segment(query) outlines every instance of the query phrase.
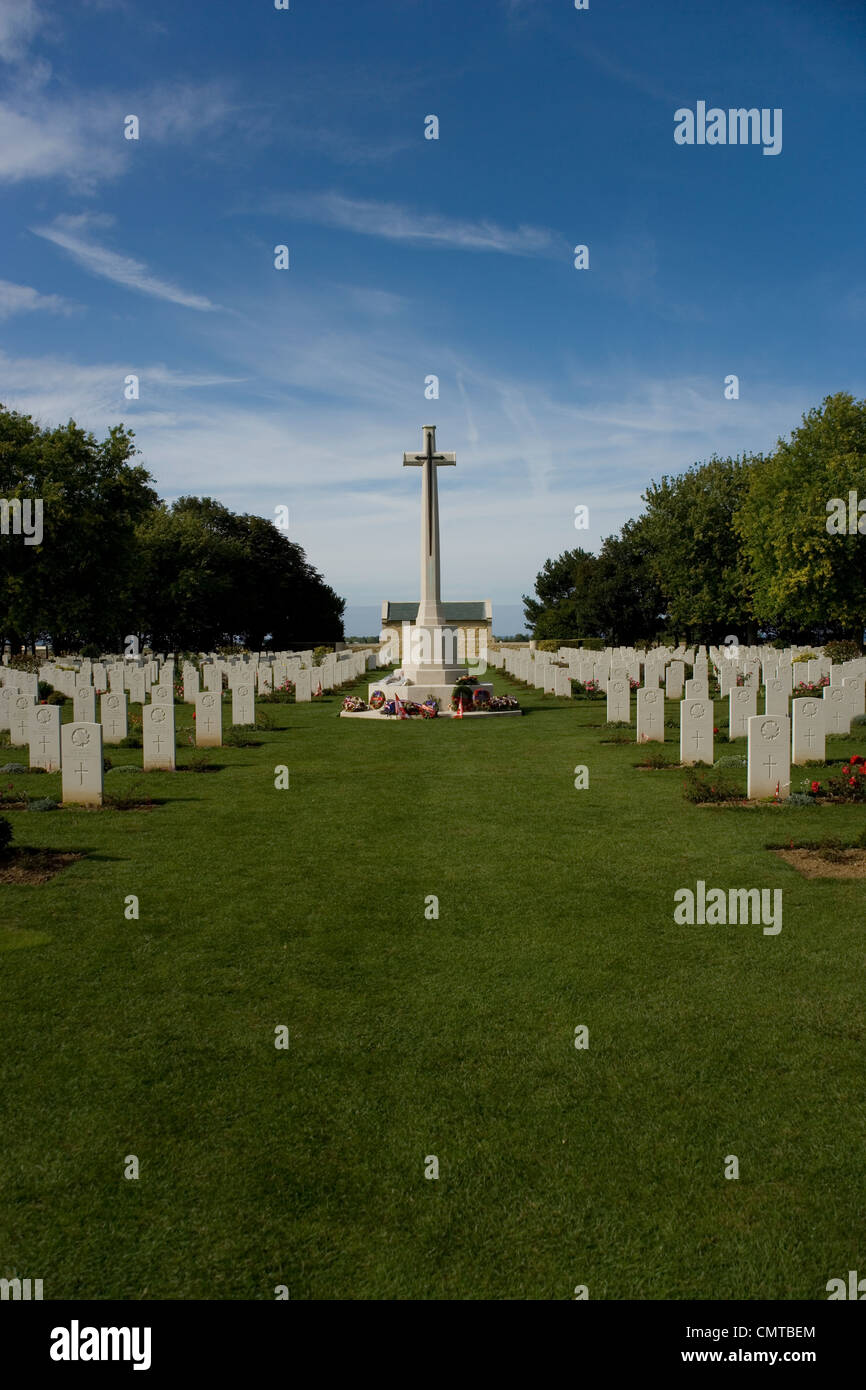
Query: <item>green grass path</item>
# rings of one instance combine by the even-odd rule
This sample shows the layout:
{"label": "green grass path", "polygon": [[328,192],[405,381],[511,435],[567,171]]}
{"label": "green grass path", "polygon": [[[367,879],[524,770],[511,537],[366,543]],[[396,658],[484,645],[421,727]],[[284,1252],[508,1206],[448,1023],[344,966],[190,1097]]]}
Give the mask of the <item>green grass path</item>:
{"label": "green grass path", "polygon": [[[568,1299],[581,1283],[593,1298],[825,1298],[826,1281],[862,1264],[865,1240],[863,882],[806,881],[764,848],[768,840],[859,832],[865,817],[853,807],[795,811],[700,809],[683,800],[681,772],[638,772],[636,747],[603,745],[604,706],[543,697],[495,674],[496,689],[519,693],[525,718],[397,723],[336,719],[340,699],[274,708],[282,728],[258,734],[261,747],[219,750],[220,772],[141,778],[163,803],[148,811],[9,813],[18,843],[86,851],[86,856],[43,887],[0,887],[0,1018],[4,1115],[0,1156],[0,1273],[44,1279],[46,1298],[269,1298],[285,1283],[293,1299]],[[783,888],[783,931],[770,938],[757,926],[677,926],[674,891],[703,879],[711,886]],[[126,895],[140,897],[140,921],[124,920]],[[589,766],[590,789],[574,790],[575,765]],[[274,790],[276,765],[290,767],[290,789]],[[140,1180],[123,1179],[127,1154],[139,1157]],[[274,1028],[288,1025],[290,1049],[274,1049]],[[424,1180],[426,1156],[439,1157],[439,1181]],[[728,1154],[739,1157],[739,1181],[722,1176]],[[578,1024],[589,1027],[589,1049],[572,1045]],[[439,897],[439,920],[425,918],[426,896]],[[140,762],[140,753],[106,750],[116,762]],[[38,778],[40,795],[60,787],[54,776]],[[33,792],[36,778],[9,779]]]}

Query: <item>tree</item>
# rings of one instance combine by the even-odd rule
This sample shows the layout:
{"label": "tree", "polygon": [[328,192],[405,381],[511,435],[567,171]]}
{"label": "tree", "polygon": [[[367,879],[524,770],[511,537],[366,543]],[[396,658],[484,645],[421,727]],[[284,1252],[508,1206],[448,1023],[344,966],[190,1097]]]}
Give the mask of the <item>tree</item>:
{"label": "tree", "polygon": [[631,645],[640,639],[655,638],[661,625],[663,609],[662,593],[651,564],[652,554],[643,518],[626,522],[618,536],[605,538],[590,578],[588,603],[592,611],[591,623],[584,628],[587,635],[600,635],[611,645]]}
{"label": "tree", "polygon": [[591,577],[598,560],[591,553],[578,548],[560,555],[556,560],[547,560],[536,578],[535,585],[536,600],[524,594],[523,599],[526,621],[532,628],[536,639],[571,638],[580,635],[593,635],[587,624],[592,619],[589,598]]}
{"label": "tree", "polygon": [[25,546],[23,537],[0,536],[0,640],[8,640],[15,651],[23,644],[34,648],[38,636],[50,632],[58,652],[91,640],[104,643],[118,631],[127,632],[128,591],[135,564],[133,537],[136,524],[157,503],[150,476],[143,467],[129,463],[136,452],[132,432],[117,425],[102,442],[72,422],[53,429],[42,428],[29,417],[0,408],[0,496],[41,503],[42,543]]}
{"label": "tree", "polygon": [[825,397],[821,406],[806,413],[788,441],[780,439],[773,454],[753,470],[735,522],[751,572],[755,610],[763,625],[776,627],[782,633],[812,636],[815,641],[827,636],[849,637],[861,641],[866,615],[866,535],[828,534],[828,503],[835,497],[847,505],[849,490],[866,497],[866,401],[857,401],[847,392]]}
{"label": "tree", "polygon": [[734,523],[752,473],[761,461],[755,456],[722,459],[715,457],[676,476],[663,476],[659,483],[651,482],[643,498],[647,507],[642,523],[648,562],[661,593],[669,624],[675,632],[685,629],[689,640],[720,640],[731,631],[748,638],[753,628],[750,569]]}

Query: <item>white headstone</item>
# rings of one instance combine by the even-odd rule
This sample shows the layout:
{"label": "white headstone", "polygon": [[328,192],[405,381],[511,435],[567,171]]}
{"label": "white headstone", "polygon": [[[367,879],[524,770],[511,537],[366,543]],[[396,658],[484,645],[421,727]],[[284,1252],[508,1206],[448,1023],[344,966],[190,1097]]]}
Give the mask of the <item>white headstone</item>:
{"label": "white headstone", "polygon": [[103,727],[103,741],[107,744],[119,744],[128,734],[127,696],[124,690],[113,690],[101,697],[100,703],[101,709],[101,723]]}
{"label": "white headstone", "polygon": [[295,683],[295,698],[296,702],[310,702],[312,697],[312,674],[310,670],[302,670],[297,673]]}
{"label": "white headstone", "polygon": [[158,683],[151,686],[151,703],[156,705],[169,706],[173,708],[174,700],[174,693],[173,686],[169,683]]}
{"label": "white headstone", "polygon": [[607,690],[606,717],[608,722],[630,722],[630,689],[627,675],[609,679]]}
{"label": "white headstone", "polygon": [[661,691],[657,686],[637,689],[637,743],[652,741],[664,742],[664,699]]}
{"label": "white headstone", "polygon": [[255,704],[254,687],[251,680],[247,680],[233,685],[232,690],[232,725],[255,725]]}
{"label": "white headstone", "polygon": [[851,704],[848,691],[842,686],[828,686],[823,688],[823,697],[825,712],[826,731],[828,735],[847,735],[850,731],[850,724],[852,716]]}
{"label": "white headstone", "polygon": [[57,770],[61,764],[61,710],[59,706],[39,705],[32,708],[29,740],[30,750],[30,767],[43,767],[49,772]]}
{"label": "white headstone", "polygon": [[713,721],[714,717],[713,702],[706,698],[705,700],[682,701],[680,707],[680,761],[685,765],[692,765],[698,762],[714,763],[714,746]]}
{"label": "white headstone", "polygon": [[785,680],[777,677],[767,678],[764,691],[765,709],[765,714],[769,716],[778,716],[787,717],[790,697],[790,688]]}
{"label": "white headstone", "polygon": [[142,711],[143,754],[143,767],[145,771],[158,770],[175,770],[175,743],[174,704],[154,703],[145,706]]}
{"label": "white headstone", "polygon": [[218,747],[222,745],[222,706],[219,692],[207,690],[196,697],[196,747]]}
{"label": "white headstone", "polygon": [[781,798],[786,798],[790,793],[791,725],[787,716],[760,716],[750,716],[747,725],[747,794],[750,799],[775,795],[777,791]]}
{"label": "white headstone", "polygon": [[862,678],[858,676],[850,677],[845,676],[842,681],[843,687],[848,693],[852,717],[866,714],[866,687]]}
{"label": "white headstone", "polygon": [[729,692],[729,737],[732,739],[745,736],[747,732],[746,720],[756,715],[757,696],[756,687],[733,687]]}
{"label": "white headstone", "polygon": [[10,702],[10,740],[13,746],[28,746],[29,740],[31,713],[35,706],[35,697],[31,694],[26,694],[19,692],[12,695]]}
{"label": "white headstone", "polygon": [[823,699],[806,697],[794,699],[792,703],[793,717],[793,763],[803,764],[809,761],[825,761],[825,708]]}
{"label": "white headstone", "polygon": [[86,723],[96,723],[96,691],[94,687],[77,687],[73,699],[73,716],[75,722]]}
{"label": "white headstone", "polygon": [[674,661],[667,666],[665,682],[666,694],[667,699],[681,699],[683,692],[684,666],[682,662]]}
{"label": "white headstone", "polygon": [[103,752],[102,725],[95,723],[81,723],[76,721],[62,726],[61,733],[62,759],[62,799],[64,803],[72,802],[87,805],[101,805],[103,800]]}

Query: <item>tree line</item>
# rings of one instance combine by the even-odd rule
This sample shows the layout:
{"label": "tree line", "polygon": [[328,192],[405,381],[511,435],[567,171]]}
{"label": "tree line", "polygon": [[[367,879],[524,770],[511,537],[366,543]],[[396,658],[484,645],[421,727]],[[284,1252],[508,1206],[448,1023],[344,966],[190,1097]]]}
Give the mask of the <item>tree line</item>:
{"label": "tree line", "polygon": [[[344,602],[308,562],[301,547],[287,538],[271,521],[249,514],[237,514],[211,498],[183,497],[169,505],[158,497],[147,469],[135,462],[134,431],[116,425],[101,442],[73,422],[54,428],[41,427],[31,417],[0,407],[0,499],[6,502],[0,539],[0,649],[8,641],[14,652],[48,640],[56,653],[79,650],[87,644],[118,652],[129,633],[156,650],[209,650],[238,642],[251,649],[293,649],[342,640]],[[42,502],[40,543],[28,543],[25,535],[15,533],[15,499]]]}
{"label": "tree line", "polygon": [[536,579],[534,597],[524,595],[525,616],[536,638],[599,637],[616,646],[673,638],[693,642],[721,641],[731,633],[742,641],[771,640],[818,643],[845,637],[861,642],[866,621],[866,402],[840,391],[803,416],[801,425],[769,455],[752,454],[697,463],[683,473],[651,482],[642,497],[646,510],[603,541],[597,556],[579,548],[547,561]]}

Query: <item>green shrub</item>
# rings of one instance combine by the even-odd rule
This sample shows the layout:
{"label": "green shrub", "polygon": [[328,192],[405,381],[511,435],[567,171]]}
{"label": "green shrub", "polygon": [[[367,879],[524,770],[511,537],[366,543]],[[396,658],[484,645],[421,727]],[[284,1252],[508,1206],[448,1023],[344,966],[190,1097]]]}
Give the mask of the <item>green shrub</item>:
{"label": "green shrub", "polygon": [[786,806],[796,807],[815,806],[814,798],[807,793],[797,792],[793,792],[782,804]]}
{"label": "green shrub", "polygon": [[647,751],[642,761],[638,766],[648,767],[652,769],[659,770],[675,766],[674,760],[665,752],[660,749],[654,749],[651,751]]}
{"label": "green shrub", "polygon": [[85,659],[94,660],[98,660],[101,655],[100,648],[95,644],[90,643],[82,647],[80,655]]}
{"label": "green shrub", "polygon": [[64,706],[68,698],[62,691],[52,690],[52,692],[47,698],[47,704],[54,706]]}
{"label": "green shrub", "polygon": [[121,765],[117,767],[111,766],[105,769],[106,773],[116,774],[119,773],[142,774],[143,769],[139,766],[135,765]]}
{"label": "green shrub", "polygon": [[129,787],[116,792],[104,792],[103,804],[110,809],[123,810],[129,810],[153,805],[152,797],[133,788]]}
{"label": "green shrub", "polygon": [[7,852],[13,838],[13,831],[12,826],[8,819],[4,817],[0,817],[0,856]]}
{"label": "green shrub", "polygon": [[113,746],[128,749],[135,749],[142,748],[143,744],[142,735],[133,732],[121,740],[118,744]]}
{"label": "green shrub", "polygon": [[34,798],[28,800],[26,810],[34,812],[44,812],[58,809],[59,803],[55,800],[51,798]]}
{"label": "green shrub", "polygon": [[315,666],[321,666],[323,660],[325,656],[334,652],[333,646],[317,646],[313,652],[313,662]]}
{"label": "green shrub", "polygon": [[0,774],[17,775],[26,774],[29,770],[24,764],[13,762],[3,765],[0,769]]}
{"label": "green shrub", "polygon": [[866,714],[858,714],[852,718],[851,725],[861,727],[866,726]]}
{"label": "green shrub", "polygon": [[617,730],[630,729],[631,725],[628,721],[606,721],[602,727],[609,730]]}
{"label": "green shrub", "polygon": [[857,659],[862,655],[861,644],[851,639],[842,639],[824,644],[823,656],[835,663],[839,663]]}
{"label": "green shrub", "polygon": [[745,756],[731,755],[724,755],[715,761],[713,765],[714,769],[735,768],[745,768],[747,765],[747,760]]}
{"label": "green shrub", "polygon": [[811,651],[807,651],[797,655],[793,659],[793,664],[805,662],[812,660],[817,660],[817,654]]}
{"label": "green shrub", "polygon": [[261,747],[261,741],[255,738],[253,726],[244,725],[232,725],[223,733],[223,745],[233,747]]}
{"label": "green shrub", "polygon": [[688,768],[684,782],[684,795],[686,800],[694,804],[709,802],[723,802],[744,799],[744,791],[723,774],[719,776],[713,768],[704,771],[693,768]]}

